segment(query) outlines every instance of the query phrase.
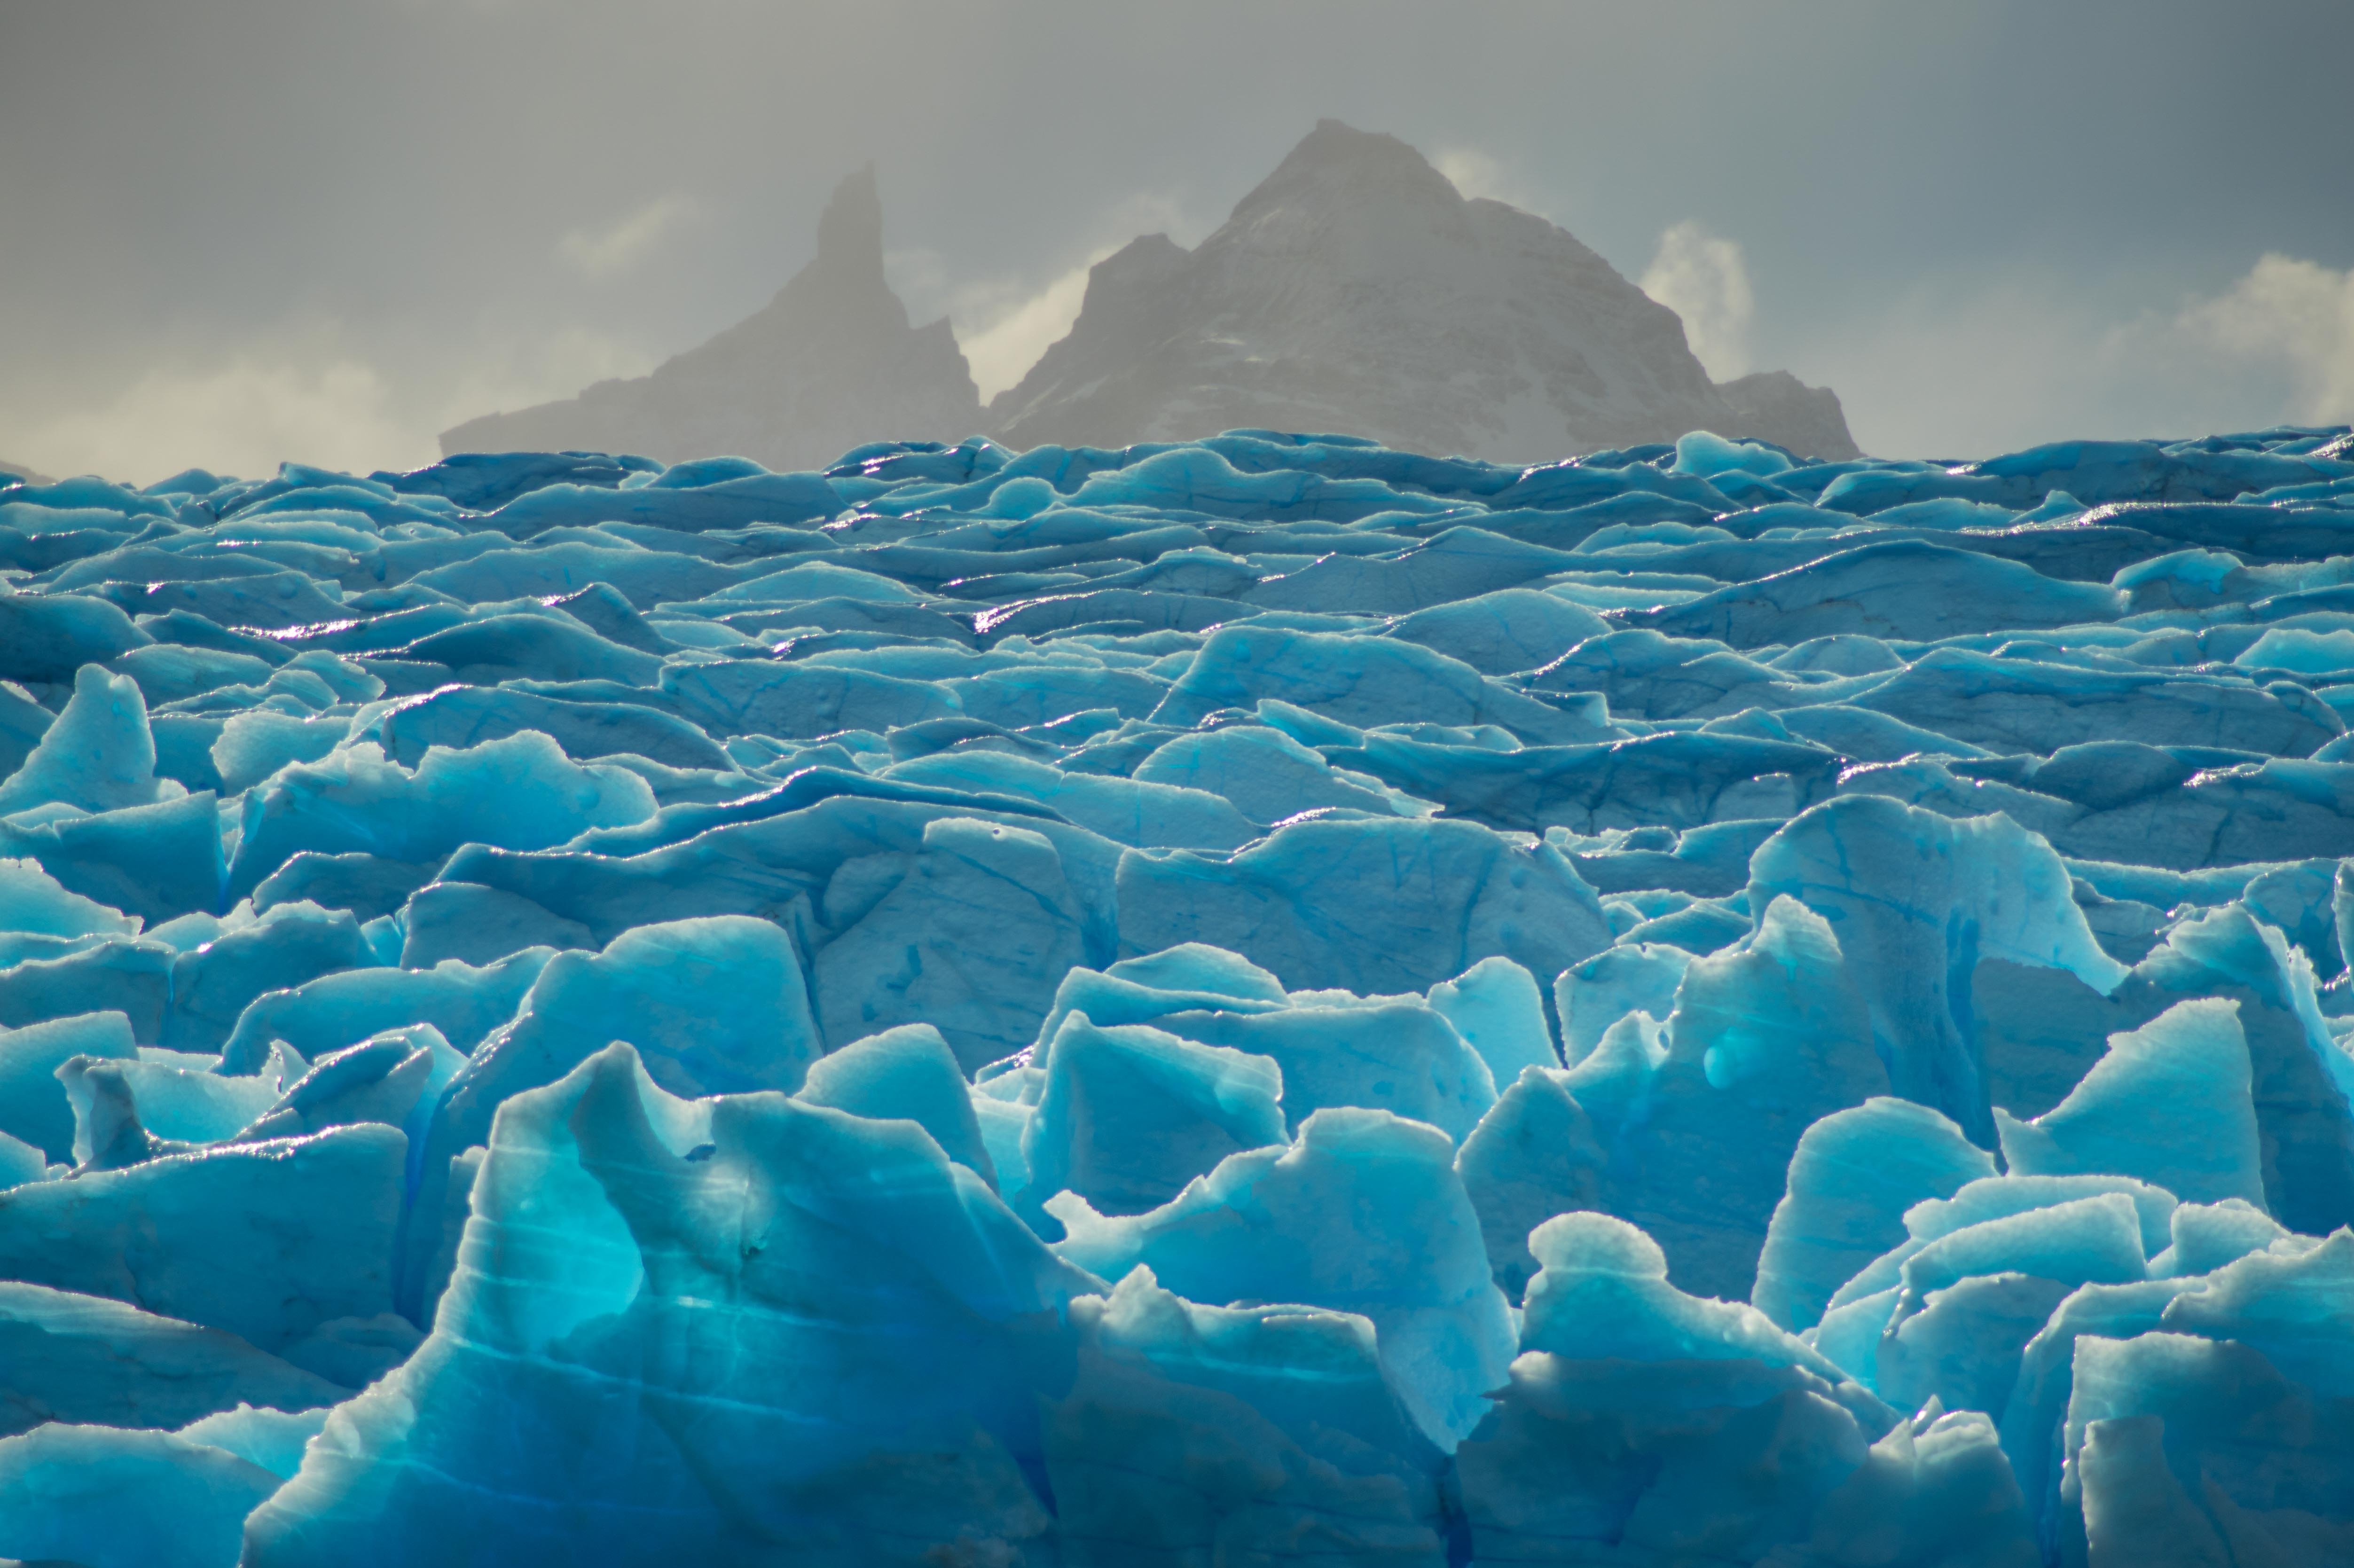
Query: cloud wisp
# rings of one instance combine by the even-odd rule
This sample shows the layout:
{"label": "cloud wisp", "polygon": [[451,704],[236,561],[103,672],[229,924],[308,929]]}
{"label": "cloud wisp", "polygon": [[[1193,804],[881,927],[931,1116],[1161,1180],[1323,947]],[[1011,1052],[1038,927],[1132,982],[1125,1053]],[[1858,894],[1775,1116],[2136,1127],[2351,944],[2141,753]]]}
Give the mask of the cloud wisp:
{"label": "cloud wisp", "polygon": [[1090,269],[1140,235],[1160,232],[1190,248],[1210,228],[1180,197],[1143,191],[1110,206],[1088,229],[1096,238],[1077,260],[1055,270],[1041,281],[1034,272],[950,282],[945,262],[936,252],[921,249],[893,250],[885,259],[889,279],[917,322],[949,316],[983,402],[1018,383],[1052,344],[1066,334],[1081,312]]}
{"label": "cloud wisp", "polygon": [[1931,458],[1980,455],[2060,439],[2166,439],[2195,433],[2354,421],[2354,270],[2276,253],[2263,255],[2224,286],[2167,303],[2121,311],[2076,281],[2051,275],[1922,283],[1893,301],[1861,310],[1791,348],[1792,369],[1838,389],[1860,444],[1877,455]]}
{"label": "cloud wisp", "polygon": [[690,195],[673,193],[659,196],[604,224],[570,229],[557,241],[556,255],[569,269],[590,281],[605,281],[631,274],[657,254],[702,215],[700,204]]}
{"label": "cloud wisp", "polygon": [[389,463],[431,460],[430,440],[396,418],[386,377],[364,359],[340,355],[312,363],[268,355],[240,355],[215,364],[154,367],[101,404],[64,411],[31,424],[11,439],[25,448],[27,459],[57,474],[94,473],[146,483],[191,466],[245,476],[273,473],[283,458],[362,471]]}
{"label": "cloud wisp", "polygon": [[281,460],[357,471],[421,465],[439,458],[438,430],[486,408],[513,408],[574,394],[596,379],[643,373],[653,356],[592,329],[573,326],[535,335],[478,332],[455,342],[364,343],[334,325],[310,323],[209,355],[186,350],[126,382],[45,413],[18,414],[0,434],[0,452],[52,474],[95,473],[143,484],[192,466],[249,477],[274,472]]}
{"label": "cloud wisp", "polygon": [[2175,331],[2226,360],[2270,369],[2286,383],[2286,417],[2310,424],[2354,421],[2354,268],[2341,270],[2275,253],[2263,256],[2246,275],[2219,296],[2194,303],[2177,318]]}
{"label": "cloud wisp", "polygon": [[1699,222],[1686,219],[1662,232],[1652,260],[1638,282],[1643,292],[1681,316],[1690,347],[1713,378],[1725,381],[1744,375],[1753,367],[1749,342],[1756,309],[1742,248],[1733,240],[1712,235]]}

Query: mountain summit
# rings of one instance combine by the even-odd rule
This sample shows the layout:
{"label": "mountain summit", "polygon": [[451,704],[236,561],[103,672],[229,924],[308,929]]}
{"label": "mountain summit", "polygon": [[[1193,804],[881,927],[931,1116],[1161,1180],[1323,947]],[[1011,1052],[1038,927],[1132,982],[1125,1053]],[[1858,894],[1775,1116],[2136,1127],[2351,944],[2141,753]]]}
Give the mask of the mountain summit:
{"label": "mountain summit", "polygon": [[1415,149],[1399,140],[1323,120],[1194,251],[1156,234],[1138,239],[1095,268],[1076,324],[1016,386],[991,402],[991,422],[1009,446],[1193,440],[1235,426],[1354,433],[1412,450],[1523,462],[1675,437],[1696,428],[1763,438],[1824,459],[1858,455],[1835,395],[1777,371],[1716,385],[1688,348],[1681,321],[1560,227],[1496,200],[1465,197]]}
{"label": "mountain summit", "polygon": [[1525,462],[1677,437],[1695,429],[1766,439],[1812,457],[1858,456],[1835,394],[1777,371],[1715,384],[1689,349],[1681,321],[1561,228],[1499,201],[1467,197],[1406,143],[1324,120],[1196,250],[1149,234],[1095,267],[1075,325],[985,413],[948,320],[915,328],[883,275],[880,204],[871,166],[843,181],[820,222],[816,257],[762,311],[641,378],[599,382],[577,397],[474,419],[442,433],[443,451],[580,449],[642,453],[667,461],[729,452],[782,470],[819,467],[870,440],[958,439],[985,428],[1015,448],[1193,440],[1240,427],[1352,433],[1411,450]]}
{"label": "mountain summit", "polygon": [[566,449],[629,451],[673,461],[720,453],[747,456],[779,471],[822,467],[853,446],[881,437],[962,438],[982,424],[977,390],[947,319],[911,328],[906,308],[884,280],[881,205],[871,165],[843,180],[820,220],[816,256],[763,310],[639,378],[599,382],[575,397],[471,420],[441,434],[443,451]]}

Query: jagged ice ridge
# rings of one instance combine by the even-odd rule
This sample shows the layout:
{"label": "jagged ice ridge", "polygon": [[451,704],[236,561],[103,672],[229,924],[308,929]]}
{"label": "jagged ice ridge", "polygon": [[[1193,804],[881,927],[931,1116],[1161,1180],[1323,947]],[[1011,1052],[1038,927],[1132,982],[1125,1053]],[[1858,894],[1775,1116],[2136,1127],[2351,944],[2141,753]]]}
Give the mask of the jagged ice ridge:
{"label": "jagged ice ridge", "polygon": [[2102,1565],[2323,1563],[2354,1547],[2354,436],[2286,429],[2175,443],[2069,442],[1961,466],[1808,457],[1706,434],[1523,470],[1264,429],[1125,449],[879,443],[816,472],[567,452],[457,456],[416,472],[10,484],[0,517],[0,1556],[110,1568],[505,1563]]}

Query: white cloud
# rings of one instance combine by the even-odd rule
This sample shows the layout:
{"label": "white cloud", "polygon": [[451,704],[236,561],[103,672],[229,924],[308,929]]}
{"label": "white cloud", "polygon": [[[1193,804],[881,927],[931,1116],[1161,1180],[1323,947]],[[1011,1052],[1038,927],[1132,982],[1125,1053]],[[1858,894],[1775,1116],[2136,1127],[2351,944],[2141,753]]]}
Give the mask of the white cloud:
{"label": "white cloud", "polygon": [[1492,196],[1502,179],[1502,166],[1491,156],[1475,148],[1447,147],[1430,154],[1430,163],[1466,197]]}
{"label": "white cloud", "polygon": [[1891,457],[1978,457],[2062,439],[2175,439],[2286,423],[2326,424],[2354,421],[2354,271],[2270,254],[2221,291],[2162,308],[2120,309],[2053,276],[1923,284],[1903,297],[1787,344],[1791,370],[1839,391],[1858,442],[1868,450]]}
{"label": "white cloud", "polygon": [[918,249],[892,249],[885,254],[886,279],[918,323],[948,316],[983,402],[1019,380],[1053,342],[1067,332],[1082,303],[1087,270],[1110,250],[1092,250],[1086,260],[1055,275],[1041,288],[1015,274],[961,283],[952,282],[948,260],[936,250]]}
{"label": "white cloud", "polygon": [[1750,370],[1749,334],[1755,313],[1755,302],[1741,248],[1736,242],[1710,235],[1698,222],[1687,220],[1663,231],[1653,259],[1638,281],[1643,292],[1681,316],[1690,347],[1713,378],[1727,381]]}
{"label": "white cloud", "polygon": [[1076,262],[1059,269],[1040,284],[1034,274],[1010,275],[951,284],[944,257],[927,249],[894,250],[885,256],[886,275],[917,323],[949,315],[983,401],[1017,383],[1054,343],[1066,334],[1080,312],[1090,269],[1140,235],[1160,231],[1184,247],[1195,244],[1205,228],[1178,198],[1160,194],[1140,192],[1108,208],[1091,228],[1098,238]]}
{"label": "white cloud", "polygon": [[1464,146],[1442,147],[1429,154],[1429,163],[1466,197],[1493,199],[1557,223],[1558,219],[1547,209],[1546,198],[1518,179],[1501,162],[1478,148]]}
{"label": "white cloud", "polygon": [[391,415],[387,384],[372,365],[345,356],[307,366],[282,359],[239,357],[214,366],[152,369],[101,406],[60,413],[22,428],[23,460],[58,475],[93,472],[144,484],[192,465],[247,476],[272,474],[282,459],[361,471],[383,465],[432,460],[431,437],[404,427]]}
{"label": "white cloud", "polygon": [[1829,386],[1839,394],[1855,440],[1867,452],[1892,458],[1975,459],[2052,440],[2133,434],[2135,418],[2101,396],[2106,378],[2099,323],[2062,300],[2041,281],[2006,280],[1959,289],[1924,282],[1897,301],[1857,313],[1806,336],[1787,366],[1806,381]]}
{"label": "white cloud", "polygon": [[935,249],[919,247],[885,249],[884,265],[886,282],[907,307],[912,320],[920,325],[949,313],[948,302],[951,291],[947,259]]}
{"label": "white cloud", "polygon": [[652,356],[592,329],[571,327],[531,336],[447,330],[433,341],[361,344],[331,323],[288,324],[239,348],[207,355],[186,350],[158,362],[132,380],[48,411],[19,407],[0,414],[0,453],[51,474],[95,473],[143,484],[191,465],[249,477],[270,474],[287,460],[355,471],[418,466],[439,458],[438,431],[473,416],[573,395],[596,379],[643,372]]}
{"label": "white cloud", "polygon": [[1089,270],[1100,255],[1059,275],[1037,291],[985,315],[988,325],[960,334],[961,344],[984,402],[1019,381],[1053,344],[1067,334],[1082,308]]}
{"label": "white cloud", "polygon": [[557,259],[590,281],[603,281],[621,276],[636,269],[700,215],[699,206],[692,196],[674,192],[656,198],[603,226],[570,230],[558,240],[556,249]]}
{"label": "white cloud", "polygon": [[2179,314],[2173,330],[2226,360],[2274,369],[2287,382],[2286,418],[2306,423],[2336,423],[2354,419],[2354,269],[2341,270],[2279,254],[2267,254],[2221,296],[2194,303]]}
{"label": "white cloud", "polygon": [[599,331],[571,325],[537,337],[478,337],[470,341],[467,359],[435,366],[441,372],[438,384],[422,387],[414,401],[418,418],[431,427],[429,437],[466,419],[575,396],[598,380],[642,375],[653,366],[656,356]]}

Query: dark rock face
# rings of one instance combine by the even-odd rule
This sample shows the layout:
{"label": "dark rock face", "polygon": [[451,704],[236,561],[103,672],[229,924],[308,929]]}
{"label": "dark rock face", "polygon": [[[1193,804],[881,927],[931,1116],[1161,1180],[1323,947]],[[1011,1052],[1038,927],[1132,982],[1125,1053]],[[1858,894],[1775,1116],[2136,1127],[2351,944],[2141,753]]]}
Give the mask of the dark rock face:
{"label": "dark rock face", "polygon": [[717,453],[746,456],[780,471],[822,467],[855,444],[877,439],[961,440],[981,424],[977,390],[946,318],[916,328],[883,276],[880,204],[871,167],[847,177],[836,190],[820,223],[817,255],[762,311],[639,378],[597,383],[577,397],[472,419],[441,434],[444,453],[523,450],[579,450],[639,453],[670,462]]}
{"label": "dark rock face", "polygon": [[1235,427],[1345,432],[1414,450],[1519,462],[1676,437],[1701,428],[1776,441],[1808,457],[1858,456],[1835,395],[1773,371],[1715,386],[1686,344],[1681,322],[1572,236],[1545,220],[1491,199],[1468,199],[1405,143],[1325,120],[1191,253],[1159,234],[1140,238],[1097,267],[1074,329],[989,410],[1002,440],[1015,447],[1192,440]]}
{"label": "dark rock face", "polygon": [[1848,429],[1840,399],[1831,388],[1808,386],[1786,370],[1754,373],[1717,386],[1715,391],[1733,410],[1731,424],[1745,437],[1770,440],[1798,454],[1836,461],[1861,456]]}

